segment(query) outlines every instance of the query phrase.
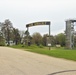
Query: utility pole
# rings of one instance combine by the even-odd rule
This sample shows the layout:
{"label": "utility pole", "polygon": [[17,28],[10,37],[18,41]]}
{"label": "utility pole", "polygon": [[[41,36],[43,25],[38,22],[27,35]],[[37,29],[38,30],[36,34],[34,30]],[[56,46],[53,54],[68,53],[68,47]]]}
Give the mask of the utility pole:
{"label": "utility pole", "polygon": [[49,51],[51,48],[51,38],[50,37],[51,37],[50,33],[51,35],[50,29],[50,25],[49,23]]}
{"label": "utility pole", "polygon": [[29,28],[27,26],[27,47],[28,45],[28,35],[29,33],[28,32]]}

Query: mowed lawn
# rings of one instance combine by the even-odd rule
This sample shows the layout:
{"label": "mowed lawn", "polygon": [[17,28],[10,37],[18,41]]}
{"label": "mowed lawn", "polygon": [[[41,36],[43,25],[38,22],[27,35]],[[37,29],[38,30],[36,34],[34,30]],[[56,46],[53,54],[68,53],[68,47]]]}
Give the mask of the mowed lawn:
{"label": "mowed lawn", "polygon": [[21,45],[19,45],[17,46],[12,46],[13,48],[17,48],[22,49],[28,51],[37,53],[51,56],[59,58],[62,58],[76,61],[76,49],[71,50],[67,49],[61,47],[61,48],[52,47],[50,51],[48,47],[44,47],[40,46],[39,47],[37,46],[33,46],[35,45],[27,47],[27,46],[22,47]]}

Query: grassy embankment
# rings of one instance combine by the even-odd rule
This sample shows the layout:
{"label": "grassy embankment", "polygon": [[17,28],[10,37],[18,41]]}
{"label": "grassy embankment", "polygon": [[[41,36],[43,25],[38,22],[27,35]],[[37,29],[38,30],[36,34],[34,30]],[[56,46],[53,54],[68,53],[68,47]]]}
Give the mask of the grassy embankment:
{"label": "grassy embankment", "polygon": [[23,46],[19,45],[17,46],[12,46],[13,48],[17,48],[29,51],[41,54],[43,54],[55,57],[67,59],[76,61],[76,49],[72,50],[68,50],[64,48],[61,47],[61,48],[52,47],[50,51],[48,48],[49,47],[44,47],[40,46],[40,47],[34,45],[32,46],[26,47],[28,46],[21,47]]}

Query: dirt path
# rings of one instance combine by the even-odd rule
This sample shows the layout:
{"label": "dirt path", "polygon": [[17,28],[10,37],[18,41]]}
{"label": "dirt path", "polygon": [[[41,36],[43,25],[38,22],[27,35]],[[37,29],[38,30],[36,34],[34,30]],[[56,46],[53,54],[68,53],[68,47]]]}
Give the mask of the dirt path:
{"label": "dirt path", "polygon": [[76,62],[62,59],[51,57],[43,55],[33,53],[29,52],[16,49],[5,47],[0,47],[0,75],[76,75]]}

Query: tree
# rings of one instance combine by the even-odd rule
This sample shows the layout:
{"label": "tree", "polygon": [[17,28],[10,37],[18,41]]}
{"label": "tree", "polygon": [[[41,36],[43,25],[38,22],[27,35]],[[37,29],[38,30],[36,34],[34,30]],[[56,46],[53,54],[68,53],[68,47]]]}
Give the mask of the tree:
{"label": "tree", "polygon": [[34,43],[38,45],[42,44],[42,37],[40,33],[37,32],[32,35],[33,40],[33,44]]}
{"label": "tree", "polygon": [[74,35],[74,45],[76,48],[76,35]]}
{"label": "tree", "polygon": [[42,38],[42,43],[45,47],[47,43],[47,38],[48,34],[44,34]]}
{"label": "tree", "polygon": [[25,42],[25,38],[24,40],[25,35],[25,31],[21,31],[21,29],[19,32],[21,40],[21,44],[24,44]]}
{"label": "tree", "polygon": [[0,30],[0,46],[6,45],[5,44],[5,43],[2,32]]}
{"label": "tree", "polygon": [[30,35],[29,31],[27,29],[25,32],[25,37],[24,38],[27,45],[30,45],[31,43],[32,37]]}
{"label": "tree", "polygon": [[3,36],[4,34],[5,39],[8,43],[8,45],[10,45],[9,40],[10,42],[10,36],[12,29],[13,31],[13,26],[10,20],[8,19],[7,19],[1,24],[3,25],[1,31],[2,29]]}
{"label": "tree", "polygon": [[30,34],[26,29],[25,34],[27,36],[31,35]]}
{"label": "tree", "polygon": [[54,46],[55,46],[55,38],[52,34],[50,37],[51,41],[51,45]]}
{"label": "tree", "polygon": [[13,31],[13,40],[16,45],[20,43],[21,43],[21,38],[20,37],[19,30],[14,28]]}
{"label": "tree", "polygon": [[[42,43],[45,47],[46,46],[48,41],[49,35],[48,34],[44,34],[42,39]],[[50,42],[53,47],[55,44],[55,39],[53,35],[51,35],[50,38]]]}
{"label": "tree", "polygon": [[61,33],[55,36],[55,38],[56,44],[60,44],[61,46],[65,46],[65,37],[64,33]]}

